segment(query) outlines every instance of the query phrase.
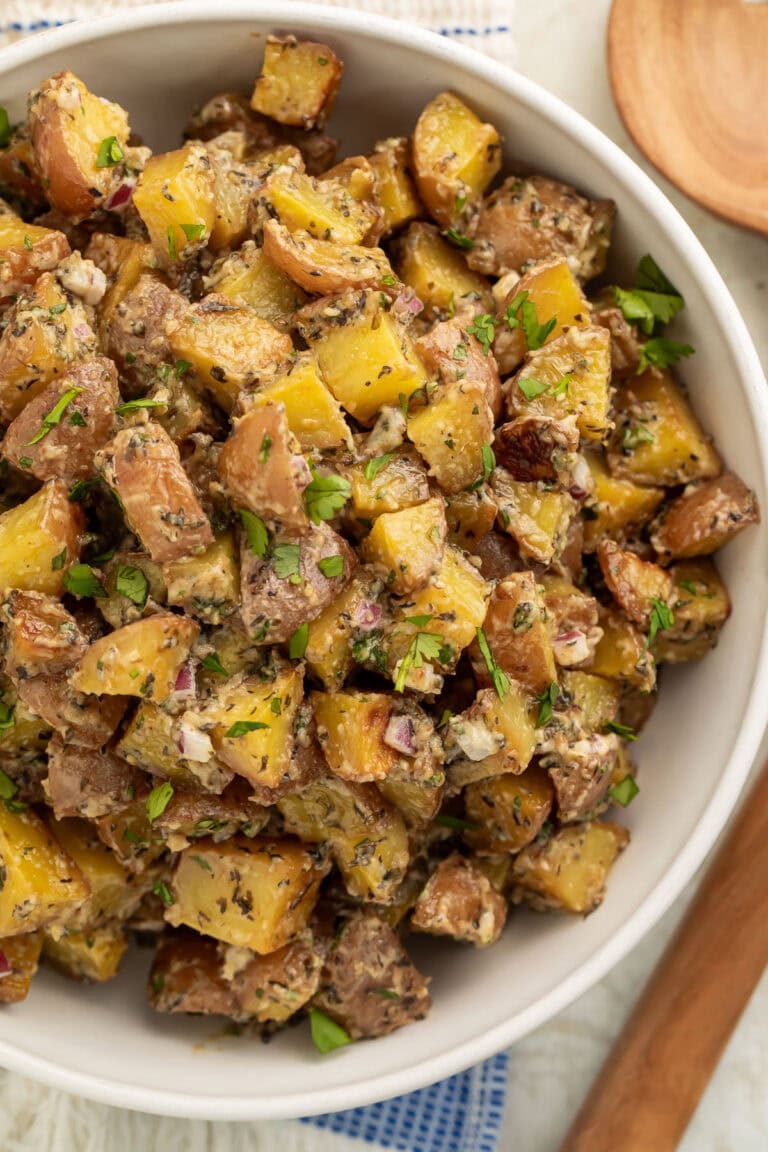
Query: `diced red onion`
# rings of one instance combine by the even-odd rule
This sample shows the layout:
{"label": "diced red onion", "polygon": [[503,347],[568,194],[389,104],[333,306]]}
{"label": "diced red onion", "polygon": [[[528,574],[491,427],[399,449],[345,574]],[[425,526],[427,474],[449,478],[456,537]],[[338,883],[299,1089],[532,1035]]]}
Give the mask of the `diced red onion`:
{"label": "diced red onion", "polygon": [[353,620],[355,627],[364,632],[368,632],[374,629],[380,623],[383,612],[381,606],[375,602],[366,601],[362,601],[355,609]]}
{"label": "diced red onion", "polygon": [[117,188],[107,199],[104,204],[105,209],[111,211],[126,207],[131,202],[135,188],[135,183],[123,182]]}
{"label": "diced red onion", "polygon": [[415,740],[415,731],[413,722],[409,716],[392,716],[388,724],[383,737],[383,742],[395,750],[407,756],[415,756],[417,751]]}
{"label": "diced red onion", "polygon": [[213,746],[208,735],[182,717],[179,727],[179,733],[177,741],[177,746],[181,755],[186,759],[199,763],[207,763],[213,755]]}
{"label": "diced red onion", "polygon": [[557,663],[564,667],[568,667],[580,664],[589,658],[591,650],[586,634],[582,630],[576,629],[562,634],[554,639],[552,643],[553,651]]}
{"label": "diced red onion", "polygon": [[588,494],[584,489],[575,484],[569,488],[569,493],[574,500],[580,501],[584,500]]}
{"label": "diced red onion", "polygon": [[74,335],[79,339],[88,339],[92,334],[91,328],[86,323],[80,323],[74,326]]}
{"label": "diced red onion", "polygon": [[0,950],[0,978],[6,977],[12,973],[13,969],[4,951]]}
{"label": "diced red onion", "polygon": [[294,481],[297,488],[301,491],[308,486],[313,478],[308,464],[304,457],[298,454],[293,456],[291,461]]}
{"label": "diced red onion", "polygon": [[394,317],[407,321],[412,319],[423,311],[424,305],[415,293],[413,289],[405,286],[395,299],[391,310]]}
{"label": "diced red onion", "polygon": [[179,702],[190,699],[194,699],[196,695],[196,689],[194,665],[191,661],[186,661],[181,667],[178,673],[172,695],[173,702]]}

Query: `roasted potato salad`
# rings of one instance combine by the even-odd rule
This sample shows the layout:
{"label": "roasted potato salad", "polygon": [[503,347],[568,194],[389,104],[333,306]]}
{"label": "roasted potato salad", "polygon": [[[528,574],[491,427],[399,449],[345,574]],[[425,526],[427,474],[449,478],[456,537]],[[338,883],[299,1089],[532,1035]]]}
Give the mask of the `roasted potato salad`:
{"label": "roasted potato salad", "polygon": [[40,961],[82,983],[113,980],[135,933],[155,944],[146,994],[156,1012],[217,1015],[268,1033],[303,1015],[320,1052],[391,1032],[429,1012],[429,978],[408,957],[409,933],[450,938],[434,946],[493,946],[518,905],[586,916],[603,901],[610,869],[630,836],[615,819],[639,791],[629,749],[652,712],[664,664],[700,660],[715,644],[732,608],[715,553],[760,518],[755,494],[722,460],[675,368],[694,349],[661,333],[685,303],[653,258],[644,255],[631,287],[609,283],[613,205],[544,174],[504,169],[503,143],[486,110],[472,108],[457,91],[437,92],[414,123],[350,156],[326,132],[344,69],[333,47],[287,34],[268,36],[250,94],[216,93],[191,117],[175,149],[157,153],[131,135],[128,112],[66,71],[41,81],[0,149],[0,759],[0,1004],[25,999]]}

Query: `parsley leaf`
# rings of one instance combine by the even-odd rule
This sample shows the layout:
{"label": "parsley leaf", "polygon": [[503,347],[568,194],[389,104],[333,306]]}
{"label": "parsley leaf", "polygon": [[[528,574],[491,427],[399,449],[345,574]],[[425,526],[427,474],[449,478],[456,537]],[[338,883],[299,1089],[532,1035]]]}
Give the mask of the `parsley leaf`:
{"label": "parsley leaf", "polygon": [[443,234],[454,246],[466,250],[474,249],[474,241],[469,237],[454,228],[447,228]]}
{"label": "parsley leaf", "polygon": [[628,774],[617,784],[610,790],[609,794],[614,801],[623,807],[627,807],[638,793],[640,790],[633,776]]}
{"label": "parsley leaf", "polygon": [[264,729],[268,729],[271,725],[258,721],[236,721],[225,733],[225,738],[239,738],[250,732]]}
{"label": "parsley leaf", "polygon": [[51,569],[55,571],[62,570],[66,565],[68,549],[66,545],[61,552],[52,558],[51,563]]}
{"label": "parsley leaf", "polygon": [[412,667],[417,669],[423,666],[424,660],[439,659],[444,650],[445,640],[441,635],[419,631],[414,637],[400,662],[394,686],[394,690],[401,693],[404,691],[408,674]]}
{"label": "parsley leaf", "polygon": [[174,366],[174,373],[177,379],[181,379],[186,372],[193,368],[193,364],[187,360],[177,359]]}
{"label": "parsley leaf", "polygon": [[535,697],[539,705],[539,709],[535,727],[537,729],[544,727],[552,718],[554,704],[556,703],[559,692],[559,686],[556,681],[552,681],[549,685],[542,693]]}
{"label": "parsley leaf", "polygon": [[4,107],[0,106],[0,148],[4,148],[8,146],[11,136],[11,129],[9,117],[7,111]]}
{"label": "parsley leaf", "polygon": [[637,371],[639,375],[649,367],[665,368],[678,362],[681,358],[690,356],[694,354],[694,349],[691,345],[674,341],[661,337],[656,337],[649,340],[640,347],[640,358]]}
{"label": "parsley leaf", "polygon": [[208,654],[202,659],[201,666],[205,669],[222,676],[228,676],[228,672],[222,664],[218,653],[214,652]]}
{"label": "parsley leaf", "polygon": [[167,807],[174,794],[174,789],[170,781],[164,781],[155,787],[154,787],[146,799],[146,811],[151,824],[161,816]]}
{"label": "parsley leaf", "polygon": [[18,785],[0,768],[0,799],[6,801],[11,800],[18,794]]}
{"label": "parsley leaf", "polygon": [[395,458],[396,453],[392,452],[370,459],[366,464],[364,468],[364,476],[366,481],[372,482],[378,474],[389,462]]}
{"label": "parsley leaf", "polygon": [[97,169],[112,167],[119,163],[124,157],[124,152],[116,136],[113,135],[104,139],[100,144],[95,165]]}
{"label": "parsley leaf", "polygon": [[268,461],[272,446],[272,439],[269,433],[264,433],[258,454],[258,460],[260,464],[265,465]]}
{"label": "parsley leaf", "polygon": [[257,515],[246,509],[241,509],[239,513],[246,536],[248,547],[253,554],[261,558],[266,555],[269,539],[266,527],[263,520]]}
{"label": "parsley leaf", "polygon": [[65,588],[73,595],[82,598],[86,597],[105,598],[109,595],[89,564],[79,563],[73,565],[65,572],[64,579]]}
{"label": "parsley leaf", "polygon": [[522,378],[517,381],[518,387],[526,399],[530,401],[547,391],[549,386],[546,383],[533,378]]}
{"label": "parsley leaf", "polygon": [[467,328],[467,332],[475,336],[481,345],[485,356],[489,354],[495,335],[495,329],[496,319],[490,314],[479,314]]}
{"label": "parsley leaf", "polygon": [[339,555],[334,555],[320,560],[318,564],[319,569],[325,577],[331,579],[342,575],[344,566],[343,556]]}
{"label": "parsley leaf", "polygon": [[309,1009],[311,1035],[313,1042],[320,1053],[327,1054],[336,1049],[352,1042],[350,1034],[340,1025],[315,1007]]}
{"label": "parsley leaf", "polygon": [[144,398],[139,398],[127,402],[117,407],[115,412],[119,415],[125,415],[138,410],[145,409],[152,409],[166,406],[165,402],[161,401]]}
{"label": "parsley leaf", "polygon": [[646,254],[640,261],[635,277],[634,287],[628,290],[614,288],[615,299],[624,316],[629,322],[637,324],[646,335],[652,335],[656,327],[668,323],[684,306],[683,298],[652,258]]}
{"label": "parsley leaf", "polygon": [[530,300],[528,291],[523,291],[515,296],[506,309],[504,318],[510,329],[522,328],[529,350],[537,350],[542,346],[557,324],[557,317],[553,316],[543,324],[539,323],[535,303]]}
{"label": "parsley leaf", "polygon": [[294,584],[301,583],[300,566],[300,546],[296,544],[281,544],[274,547],[272,558],[272,565],[276,575],[280,579],[287,579]]}
{"label": "parsley leaf", "polygon": [[478,627],[476,631],[477,642],[497,694],[501,700],[510,689],[509,679],[495,661],[483,629]]}
{"label": "parsley leaf", "polygon": [[304,491],[304,501],[307,512],[313,522],[317,525],[322,521],[332,519],[337,512],[341,510],[351,496],[351,486],[348,480],[335,474],[324,476],[314,474],[313,479]]}
{"label": "parsley leaf", "polygon": [[193,224],[181,224],[180,226],[188,241],[193,242],[201,238],[207,229],[204,223],[195,223]]}
{"label": "parsley leaf", "polygon": [[667,603],[657,597],[650,597],[650,602],[652,606],[649,618],[649,630],[648,637],[644,651],[651,647],[658,632],[669,630],[674,624],[674,613]]}
{"label": "parsley leaf", "polygon": [[434,823],[438,824],[457,831],[470,830],[479,830],[481,825],[447,814],[439,814],[434,819]]}
{"label": "parsley leaf", "polygon": [[152,893],[160,898],[165,907],[171,907],[175,902],[172,892],[166,882],[162,881],[155,881],[151,889]]}
{"label": "parsley leaf", "polygon": [[118,569],[116,580],[116,590],[118,594],[127,598],[139,608],[144,608],[148,597],[149,585],[145,573],[139,568],[122,564]]}
{"label": "parsley leaf", "polygon": [[623,429],[622,440],[622,448],[625,453],[631,452],[642,443],[651,443],[655,441],[655,436],[649,429],[642,425],[628,425]]}
{"label": "parsley leaf", "polygon": [[615,733],[625,740],[632,742],[636,741],[638,738],[634,729],[629,726],[613,721],[607,721],[604,726],[604,731]]}
{"label": "parsley leaf", "polygon": [[70,389],[64,393],[56,404],[43,418],[40,427],[30,441],[26,442],[25,446],[31,446],[39,442],[55,427],[59,424],[67,407],[77,395],[84,390],[78,387]]}
{"label": "parsley leaf", "polygon": [[291,635],[288,641],[288,654],[291,659],[302,659],[305,653],[308,641],[309,624],[305,622]]}
{"label": "parsley leaf", "polygon": [[677,288],[669,280],[650,254],[644,254],[639,263],[635,278],[635,286],[639,289],[677,296],[681,295]]}

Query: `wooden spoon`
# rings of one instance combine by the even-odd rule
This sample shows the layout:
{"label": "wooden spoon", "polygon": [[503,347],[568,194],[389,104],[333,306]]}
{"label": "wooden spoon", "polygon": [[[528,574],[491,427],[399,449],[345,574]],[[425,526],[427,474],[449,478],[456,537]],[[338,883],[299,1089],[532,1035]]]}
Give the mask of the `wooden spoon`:
{"label": "wooden spoon", "polygon": [[625,126],[641,150],[661,173],[688,195],[718,215],[768,235],[768,3],[748,3],[743,0],[614,0],[608,27],[608,67],[614,97]]}
{"label": "wooden spoon", "polygon": [[766,764],[751,795],[747,798],[679,930],[641,996],[562,1145],[561,1152],[674,1152],[741,1014],[768,963],[768,768]]}

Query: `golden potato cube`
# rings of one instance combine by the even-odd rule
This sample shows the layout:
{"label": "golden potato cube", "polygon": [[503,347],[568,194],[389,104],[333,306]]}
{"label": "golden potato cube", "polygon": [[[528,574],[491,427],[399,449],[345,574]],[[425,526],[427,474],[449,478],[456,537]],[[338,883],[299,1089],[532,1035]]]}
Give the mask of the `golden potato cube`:
{"label": "golden potato cube", "polygon": [[[410,395],[427,384],[427,375],[407,335],[381,306],[378,293],[363,290],[347,292],[338,297],[324,299],[317,305],[310,305],[299,313],[299,330],[316,356],[322,376],[341,405],[356,419],[369,426],[382,406],[398,404],[401,394]],[[339,316],[330,322],[322,316],[333,300],[338,304]]]}
{"label": "golden potato cube", "polygon": [[[558,676],[543,603],[532,572],[514,572],[497,584],[490,599],[483,627],[489,647],[496,662],[507,674],[538,695]],[[476,641],[470,654],[479,684],[486,686],[492,682]]]}
{"label": "golden potato cube", "polygon": [[560,829],[542,844],[534,843],[523,850],[514,860],[513,877],[516,884],[515,901],[524,900],[539,908],[586,914],[594,910],[603,900],[607,875],[616,858],[630,840],[626,828],[607,822],[568,825]]}
{"label": "golden potato cube", "polygon": [[505,774],[469,784],[463,793],[467,822],[475,826],[464,831],[464,838],[474,851],[485,856],[500,853],[517,853],[536,838],[551,813],[554,797],[554,788],[547,772],[538,765],[530,766],[522,775]]}
{"label": "golden potato cube", "polygon": [[674,602],[674,624],[672,630],[659,632],[655,638],[654,647],[657,660],[674,663],[701,659],[716,645],[720,632],[731,611],[730,598],[713,562],[705,559],[682,562],[668,569],[673,581],[676,598]]}
{"label": "golden potato cube", "polygon": [[123,808],[100,817],[95,823],[98,836],[130,872],[140,875],[165,852],[167,845],[160,831],[150,822],[146,805],[147,793],[137,796]]}
{"label": "golden potato cube", "polygon": [[649,369],[620,388],[615,397],[615,415],[616,427],[607,451],[608,466],[613,475],[641,484],[672,486],[719,475],[722,469],[721,460],[708,435],[704,432],[685,395],[669,370]]}
{"label": "golden potato cube", "polygon": [[314,782],[300,793],[284,797],[276,803],[288,831],[311,843],[328,844],[349,893],[356,898],[387,904],[395,902],[409,863],[408,834],[402,816],[372,784],[353,784],[331,776]]}
{"label": "golden potato cube", "polygon": [[241,388],[255,384],[264,376],[270,376],[291,354],[293,347],[291,339],[249,308],[239,306],[212,294],[191,307],[180,323],[171,330],[169,337],[174,354],[192,364],[194,371],[219,405],[227,412],[231,412]]}
{"label": "golden potato cube", "polygon": [[258,789],[276,789],[288,770],[294,745],[294,729],[303,691],[303,672],[300,665],[282,670],[272,681],[253,676],[237,678],[222,685],[203,711],[205,722],[212,725],[211,738],[218,758],[234,772],[246,778]]}
{"label": "golden potato cube", "polygon": [[75,690],[96,695],[122,695],[139,697],[161,703],[171,696],[181,667],[188,659],[191,647],[199,631],[199,626],[188,618],[168,613],[160,613],[138,620],[94,641],[81,659],[71,675],[71,683]]}
{"label": "golden potato cube", "polygon": [[469,269],[462,254],[444,239],[435,225],[419,221],[411,224],[397,244],[394,266],[402,281],[413,289],[425,307],[427,316],[450,316],[469,301],[474,301],[478,312],[488,313],[494,310],[493,299],[488,280],[483,276]]}
{"label": "golden potato cube", "polygon": [[169,605],[182,608],[189,614],[210,624],[217,625],[238,609],[240,576],[235,543],[231,532],[226,532],[219,535],[205,551],[199,554],[168,562],[163,567],[163,576],[167,589],[167,600]]}
{"label": "golden potato cube", "polygon": [[560,678],[562,692],[579,711],[581,725],[586,732],[603,732],[606,724],[617,719],[621,697],[621,688],[617,682],[588,672],[562,670]]}
{"label": "golden potato cube", "polygon": [[673,559],[688,559],[711,554],[721,548],[731,539],[753,523],[759,522],[760,514],[755,495],[734,472],[726,471],[718,477],[687,489],[661,513],[651,535],[651,543],[659,558],[659,563],[667,563]]}
{"label": "golden potato cube", "polygon": [[594,674],[613,680],[624,681],[647,692],[652,691],[656,682],[655,662],[646,645],[646,638],[621,612],[610,610],[601,614],[600,625],[603,630],[603,636],[596,647],[590,671]]}
{"label": "golden potato cube", "polygon": [[483,384],[467,379],[437,390],[427,404],[409,415],[407,429],[408,437],[428,464],[430,473],[449,496],[458,493],[483,477],[485,461],[483,450],[488,448],[493,437],[493,416],[486,398],[486,391]]}
{"label": "golden potato cube", "polygon": [[231,254],[214,266],[205,281],[206,289],[230,300],[234,303],[252,309],[258,316],[280,328],[289,326],[294,312],[307,301],[306,294],[280,269],[271,261],[262,248],[257,248],[252,241],[246,241],[238,251]]}
{"label": "golden potato cube", "polygon": [[[425,615],[432,616],[430,628],[442,635],[445,643],[451,645],[457,659],[460,652],[470,644],[475,637],[476,629],[483,624],[492,587],[464,557],[459,550],[449,545],[445,549],[441,567],[428,586],[417,591],[400,607],[401,618]],[[407,633],[414,633],[417,627],[411,623],[397,626]]]}
{"label": "golden potato cube", "polygon": [[574,501],[566,492],[551,490],[536,482],[513,480],[509,474],[497,468],[491,479],[491,487],[499,508],[499,522],[504,531],[515,539],[524,558],[548,565],[559,556],[565,546],[569,527],[575,511]]}
{"label": "golden potato cube", "polygon": [[445,777],[441,770],[425,780],[405,780],[390,778],[376,782],[377,786],[383,797],[400,812],[409,828],[427,828],[439,812],[443,798]]}
{"label": "golden potato cube", "polygon": [[43,941],[41,933],[31,933],[0,940],[0,956],[11,969],[0,980],[0,1004],[22,1002],[28,994],[32,980],[37,970]]}
{"label": "golden potato cube", "polygon": [[655,601],[671,605],[674,598],[672,579],[666,571],[653,562],[646,561],[628,549],[624,550],[611,540],[603,540],[598,548],[598,560],[605,583],[610,593],[627,616],[642,628],[648,628]]}
{"label": "golden potato cube", "polygon": [[54,966],[70,978],[92,982],[101,983],[111,980],[117,975],[122,958],[127,948],[127,938],[119,925],[106,925],[69,934],[56,938],[46,933],[43,945],[43,954]]}
{"label": "golden potato cube", "polygon": [[308,623],[308,637],[304,656],[310,673],[329,690],[340,689],[353,667],[352,642],[358,611],[371,602],[371,577],[370,573],[355,575],[339,596],[314,620]]}
{"label": "golden potato cube", "polygon": [[[153,775],[168,779],[181,789],[209,791],[219,793],[232,778],[232,774],[212,752],[208,761],[192,761],[183,756],[179,747],[179,731],[175,726],[176,718],[160,706],[148,701],[141,701],[128,724],[123,730],[115,749],[118,754],[129,763]],[[228,673],[236,670],[230,665],[226,665]],[[216,676],[216,691],[222,679]]]}
{"label": "golden potato cube", "polygon": [[595,486],[582,511],[584,523],[584,552],[595,552],[601,539],[607,537],[620,540],[626,533],[647,523],[653,516],[664,498],[664,491],[659,488],[642,487],[631,480],[612,475],[601,453],[587,452],[585,456]]}
{"label": "golden potato cube", "polygon": [[97,308],[102,342],[106,342],[108,327],[120,303],[135,286],[142,275],[153,274],[157,267],[157,261],[151,244],[125,237],[96,233],[85,253],[108,277],[109,285],[105,294]]}
{"label": "golden potato cube", "polygon": [[529,691],[514,680],[510,680],[508,688],[500,698],[495,689],[481,689],[470,708],[449,720],[447,742],[451,754],[458,753],[458,758],[447,765],[446,774],[449,789],[454,792],[472,782],[508,773],[520,774],[528,767],[536,746],[535,713]]}
{"label": "golden potato cube", "polygon": [[208,245],[213,252],[237,249],[249,234],[249,210],[251,201],[263,179],[263,165],[258,161],[236,156],[225,148],[216,148],[213,144],[208,152],[213,172],[215,214]]}
{"label": "golden potato cube", "polygon": [[51,733],[50,727],[17,698],[16,691],[11,682],[0,674],[0,702],[13,711],[13,723],[6,727],[0,729],[0,764],[10,765],[14,763],[38,760],[41,753],[45,752]]}
{"label": "golden potato cube", "polygon": [[494,887],[476,860],[456,852],[438,863],[418,897],[413,909],[410,925],[413,930],[449,937],[481,947],[487,947],[497,941],[505,924],[507,912],[506,900]]}
{"label": "golden potato cube", "polygon": [[12,212],[0,210],[0,297],[16,294],[35,282],[40,273],[54,269],[60,261],[70,254],[70,245],[63,232],[27,223]]}
{"label": "golden potato cube", "polygon": [[443,92],[428,103],[419,117],[413,135],[413,168],[420,196],[435,219],[444,226],[450,225],[460,215],[465,203],[478,200],[501,167],[501,144],[498,132],[492,125],[483,122],[453,92]]}
{"label": "golden potato cube", "polygon": [[477,490],[461,492],[446,498],[446,517],[448,532],[447,538],[448,542],[459,548],[471,553],[475,550],[476,545],[492,531],[498,512],[497,504],[485,486]]}
{"label": "golden potato cube", "polygon": [[383,741],[393,710],[393,697],[383,693],[364,693],[351,690],[328,693],[314,691],[311,695],[319,742],[329,766],[334,774],[353,783],[374,781],[388,777],[401,763],[402,757]]}
{"label": "golden potato cube", "polygon": [[89,897],[89,884],[75,863],[54,838],[38,816],[30,809],[14,812],[4,805],[0,809],[0,921],[0,938],[31,932],[45,925],[63,920]]}
{"label": "golden potato cube", "polygon": [[293,35],[282,37],[270,35],[266,38],[263,66],[251,97],[251,106],[254,110],[283,124],[309,129],[324,126],[330,113],[343,71],[343,63],[328,45],[307,40],[299,40]]}
{"label": "golden potato cube", "polygon": [[511,318],[518,322],[511,327],[507,321],[507,310],[513,301],[521,301],[522,296],[534,306],[538,325],[545,325],[554,318],[556,322],[543,342],[551,342],[564,334],[565,330],[571,327],[583,328],[590,324],[590,306],[566,260],[562,257],[537,263],[520,278],[505,298],[497,316],[497,327],[493,348],[502,376],[514,370],[529,350],[524,328],[520,321],[519,305],[512,311]]}
{"label": "golden potato cube", "polygon": [[351,486],[351,507],[356,517],[365,520],[373,520],[383,513],[397,512],[423,503],[429,499],[429,487],[425,470],[417,457],[400,451],[345,468],[344,473]]}
{"label": "golden potato cube", "polygon": [[123,921],[129,918],[142,899],[144,889],[134,883],[126,869],[100,839],[93,824],[81,819],[69,818],[62,820],[51,820],[49,826],[57,842],[74,862],[90,888],[90,894],[87,900],[61,918],[68,931],[86,930],[110,920]]}
{"label": "golden potato cube", "polygon": [[390,590],[396,594],[406,595],[427,584],[439,569],[443,558],[447,529],[444,502],[438,495],[419,505],[396,512],[384,513],[378,517],[362,545],[363,559],[383,570]]}
{"label": "golden potato cube", "polygon": [[115,164],[99,164],[103,142],[115,137],[111,158],[121,159],[129,137],[128,116],[122,107],[94,94],[71,72],[62,72],[45,80],[30,102],[29,125],[36,168],[44,184],[46,197],[53,206],[66,216],[78,219],[91,215],[115,184]]}
{"label": "golden potato cube", "polygon": [[69,501],[67,486],[60,481],[52,479],[24,502],[0,515],[0,592],[12,588],[43,593],[53,596],[61,596],[64,591],[65,565],[78,559],[80,546],[79,537],[84,525],[82,513],[77,504]]}
{"label": "golden potato cube", "polygon": [[[529,353],[508,391],[508,402],[511,413],[517,415],[542,415],[561,420],[574,413],[582,439],[601,442],[611,429],[611,377],[610,336],[607,329],[598,326],[571,327],[556,339],[551,340],[536,351]],[[546,385],[546,389],[530,399],[526,397],[521,380]]]}
{"label": "golden potato cube", "polygon": [[165,920],[176,926],[183,924],[237,947],[249,948],[260,954],[274,952],[299,934],[306,926],[318,897],[320,884],[326,870],[316,856],[295,840],[235,837],[219,845],[208,839],[199,841],[179,854],[171,885],[175,903],[165,911]]}
{"label": "golden potato cube", "polygon": [[147,162],[135,189],[133,203],[147,228],[158,261],[165,268],[196,253],[209,239],[216,217],[214,177],[210,159],[204,145],[193,141],[176,150],[154,155]]}
{"label": "golden potato cube", "polygon": [[270,402],[283,404],[289,429],[296,437],[303,451],[351,445],[351,434],[339,404],[322,379],[316,360],[310,352],[303,352],[298,354],[285,371],[279,374],[257,390],[251,398],[252,405],[257,406]]}
{"label": "golden potato cube", "polygon": [[339,180],[318,181],[312,177],[282,166],[268,178],[262,194],[277,214],[279,219],[290,231],[303,230],[317,238],[345,244],[360,244],[377,221],[377,211],[370,205],[356,199]]}
{"label": "golden potato cube", "polygon": [[409,171],[409,144],[406,138],[390,138],[377,143],[374,152],[368,158],[375,177],[376,198],[383,212],[382,228],[383,234],[387,235],[404,224],[422,215],[423,210]]}

